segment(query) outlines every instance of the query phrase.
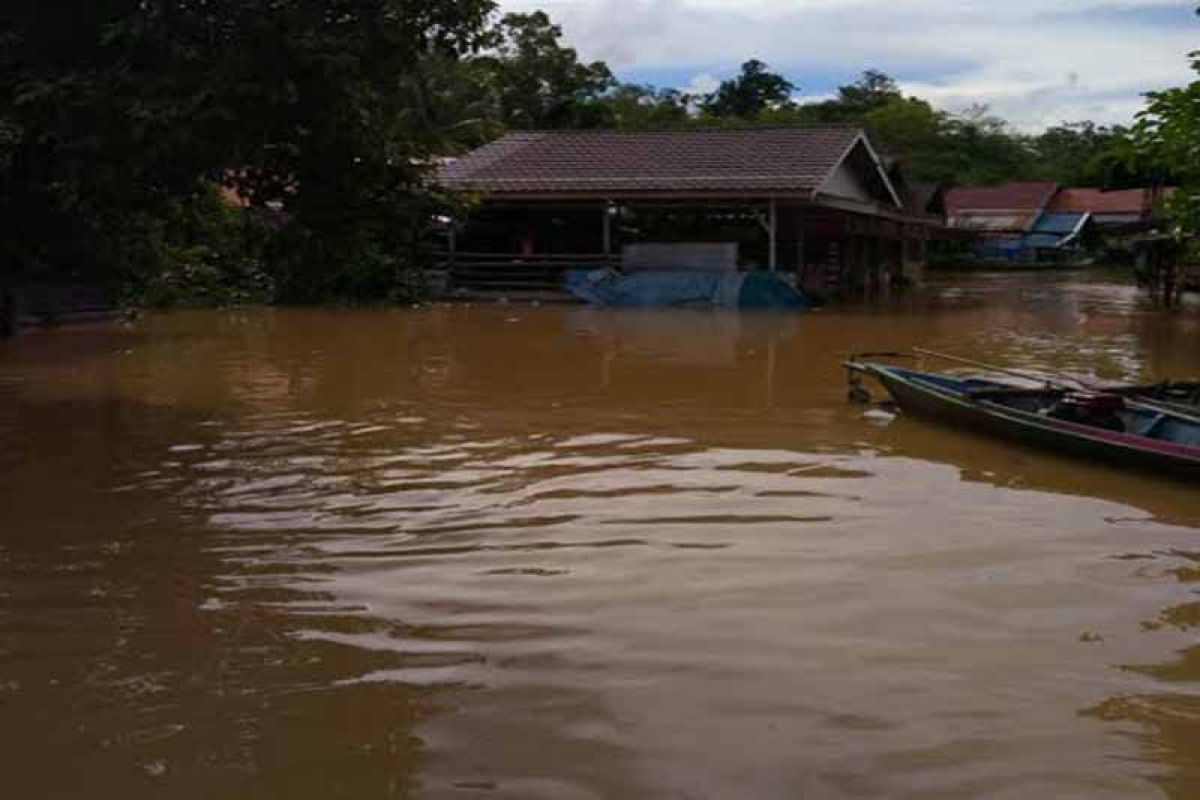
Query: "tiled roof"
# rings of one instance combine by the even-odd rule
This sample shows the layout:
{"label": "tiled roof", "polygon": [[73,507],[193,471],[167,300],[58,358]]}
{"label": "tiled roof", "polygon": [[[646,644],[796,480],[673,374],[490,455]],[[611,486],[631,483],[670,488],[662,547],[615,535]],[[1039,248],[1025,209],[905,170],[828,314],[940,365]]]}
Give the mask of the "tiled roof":
{"label": "tiled roof", "polygon": [[958,215],[974,212],[1016,211],[1036,212],[1044,208],[1058,188],[1057,184],[1046,182],[1013,182],[1002,186],[990,187],[963,187],[950,190],[945,194],[945,203],[948,215]]}
{"label": "tiled roof", "polygon": [[218,190],[221,198],[229,205],[242,208],[249,208],[252,204],[249,197],[239,192],[237,188],[223,185]]}
{"label": "tiled roof", "polygon": [[1128,214],[1139,215],[1150,211],[1150,194],[1146,190],[1136,189],[1113,191],[1085,188],[1063,188],[1053,199],[1049,208],[1053,211],[1108,214]]}
{"label": "tiled roof", "polygon": [[497,194],[562,195],[590,195],[776,192],[805,194],[815,192],[862,132],[854,126],[810,126],[762,129],[619,132],[609,131],[512,133],[441,168],[438,181],[446,188]]}

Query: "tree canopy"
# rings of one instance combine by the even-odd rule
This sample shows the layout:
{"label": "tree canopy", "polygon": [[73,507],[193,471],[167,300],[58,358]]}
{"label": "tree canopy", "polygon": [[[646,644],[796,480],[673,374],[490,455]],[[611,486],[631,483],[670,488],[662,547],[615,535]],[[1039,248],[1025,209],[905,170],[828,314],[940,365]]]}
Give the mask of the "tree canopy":
{"label": "tree canopy", "polygon": [[443,132],[412,110],[411,87],[404,81],[432,58],[455,62],[485,45],[492,0],[430,0],[417,4],[394,0],[107,0],[82,4],[66,0],[12,0],[0,19],[0,109],[4,167],[0,204],[9,228],[0,257],[27,273],[75,271],[131,287],[186,260],[187,243],[171,239],[181,226],[165,225],[173,202],[229,185],[256,206],[274,206],[288,216],[287,234],[276,238],[275,276],[280,296],[299,299],[335,294],[351,296],[385,292],[420,240],[430,204],[422,173],[433,157],[446,149]]}
{"label": "tree canopy", "polygon": [[486,89],[493,93],[495,103],[494,112],[503,125],[522,128],[583,128],[610,125],[612,120],[609,110],[599,99],[617,83],[604,62],[580,63],[575,49],[561,45],[562,31],[542,10],[531,13],[512,13],[504,15],[489,33],[490,49],[473,62],[474,73]]}
{"label": "tree canopy", "polygon": [[779,75],[768,71],[767,65],[756,59],[751,59],[741,65],[740,75],[722,82],[716,91],[704,97],[699,105],[704,113],[716,118],[730,118],[751,119],[768,110],[775,111],[793,108],[792,94],[797,89],[791,82]]}
{"label": "tree canopy", "polygon": [[[1200,77],[1187,85],[1148,94],[1146,107],[1140,112],[1130,134],[1126,163],[1139,172],[1150,175],[1155,181],[1175,183],[1179,189],[1168,199],[1168,209],[1183,234],[1193,237],[1200,233]],[[1200,50],[1189,54],[1192,69],[1200,76]]]}

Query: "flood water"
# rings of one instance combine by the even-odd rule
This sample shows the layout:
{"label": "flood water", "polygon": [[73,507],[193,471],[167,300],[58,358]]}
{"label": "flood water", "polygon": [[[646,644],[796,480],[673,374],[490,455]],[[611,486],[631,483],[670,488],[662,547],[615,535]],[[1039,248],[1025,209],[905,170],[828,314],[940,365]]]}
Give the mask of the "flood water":
{"label": "flood water", "polygon": [[33,333],[0,347],[0,749],[7,797],[549,798],[1200,797],[1200,498],[1196,486],[1096,466],[848,404],[839,361],[850,352],[923,346],[1012,365],[1036,365],[1115,379],[1200,375],[1200,309],[1155,313],[1133,289],[1081,275],[995,275],[949,278],[917,297],[788,317],[697,312],[623,312],[512,304],[389,310],[236,310],[153,314],[136,322]]}

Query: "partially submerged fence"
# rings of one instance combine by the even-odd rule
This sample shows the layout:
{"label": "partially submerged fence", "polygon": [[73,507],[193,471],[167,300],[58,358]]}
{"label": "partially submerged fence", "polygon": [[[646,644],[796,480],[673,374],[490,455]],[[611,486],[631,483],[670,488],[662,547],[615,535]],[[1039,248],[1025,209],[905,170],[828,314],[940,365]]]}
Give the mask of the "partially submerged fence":
{"label": "partially submerged fence", "polygon": [[108,291],[96,286],[81,284],[27,284],[18,286],[0,287],[0,334],[11,335],[21,327],[107,318],[115,314],[117,309],[116,302]]}
{"label": "partially submerged fence", "polygon": [[595,254],[519,254],[457,252],[442,254],[438,260],[441,267],[449,273],[450,289],[483,292],[528,291],[533,292],[563,292],[564,273],[572,269],[593,269],[619,265],[620,257],[615,255]]}

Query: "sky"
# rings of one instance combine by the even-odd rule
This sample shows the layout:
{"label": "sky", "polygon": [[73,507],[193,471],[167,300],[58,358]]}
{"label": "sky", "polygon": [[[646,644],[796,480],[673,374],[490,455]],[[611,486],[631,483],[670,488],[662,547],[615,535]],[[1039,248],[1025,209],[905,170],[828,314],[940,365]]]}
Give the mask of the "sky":
{"label": "sky", "polygon": [[868,68],[881,69],[897,79],[903,90],[953,112],[981,103],[1023,130],[1033,131],[1064,122],[1128,123],[1143,104],[1143,92],[1184,84],[1197,77],[1189,70],[1187,52],[1200,48],[1200,19],[1194,14],[1198,3],[1146,0],[501,0],[501,11],[546,10],[564,29],[564,39],[586,60],[604,60],[623,81],[708,92],[750,58],[758,58],[799,86],[797,99],[824,98]]}

